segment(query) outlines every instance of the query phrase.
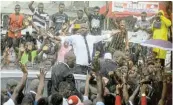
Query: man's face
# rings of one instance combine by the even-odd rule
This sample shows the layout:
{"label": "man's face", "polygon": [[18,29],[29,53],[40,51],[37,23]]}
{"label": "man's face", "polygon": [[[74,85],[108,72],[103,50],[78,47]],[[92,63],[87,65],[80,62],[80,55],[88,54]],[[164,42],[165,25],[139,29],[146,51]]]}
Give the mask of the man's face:
{"label": "man's face", "polygon": [[118,64],[122,63],[123,61],[121,56],[117,56],[115,60]]}
{"label": "man's face", "polygon": [[32,49],[32,43],[31,42],[27,42],[26,45],[26,47],[27,51],[31,51]]}
{"label": "man's face", "polygon": [[15,7],[15,13],[18,14],[20,13],[20,7],[21,6],[17,5]]}
{"label": "man's face", "polygon": [[94,14],[97,15],[99,14],[99,9],[94,9]]}
{"label": "man's face", "polygon": [[78,11],[77,14],[77,15],[80,20],[83,16],[83,12],[82,11]]}
{"label": "man's face", "polygon": [[146,14],[141,14],[141,19],[142,21],[146,21]]}
{"label": "man's face", "polygon": [[128,69],[128,67],[126,66],[122,66],[121,69],[122,74],[123,73],[127,73]]}
{"label": "man's face", "polygon": [[86,28],[81,28],[80,31],[81,35],[85,35],[83,36],[87,35],[88,31],[88,29]]}
{"label": "man's face", "polygon": [[63,5],[59,5],[59,12],[63,13],[64,9],[65,6]]}
{"label": "man's face", "polygon": [[125,29],[125,21],[123,19],[120,23],[120,29]]}
{"label": "man's face", "polygon": [[44,5],[42,4],[38,4],[38,11],[39,13],[43,13]]}
{"label": "man's face", "polygon": [[149,65],[148,67],[149,73],[153,73],[154,71],[154,65]]}

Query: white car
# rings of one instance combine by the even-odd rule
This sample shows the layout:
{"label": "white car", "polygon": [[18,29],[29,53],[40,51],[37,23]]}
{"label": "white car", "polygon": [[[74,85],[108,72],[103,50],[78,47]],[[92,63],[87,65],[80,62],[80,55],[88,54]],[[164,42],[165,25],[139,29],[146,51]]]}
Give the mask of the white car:
{"label": "white car", "polygon": [[[1,86],[0,84],[1,88],[1,89],[6,88],[6,84],[9,79],[14,79],[18,81],[20,81],[20,78],[21,80],[23,74],[22,73],[20,70],[1,70],[0,72]],[[30,88],[30,83],[32,80],[37,78],[37,74],[39,74],[39,70],[29,70],[28,73],[28,77],[25,88],[23,92],[24,92],[24,94],[28,92],[29,92]],[[76,85],[76,87],[79,91],[80,87],[85,86],[86,75],[74,74],[73,73],[75,79]],[[45,83],[43,96],[47,96],[48,92],[47,94],[47,84],[50,79],[51,81],[51,73],[52,72],[48,71],[45,78]]]}

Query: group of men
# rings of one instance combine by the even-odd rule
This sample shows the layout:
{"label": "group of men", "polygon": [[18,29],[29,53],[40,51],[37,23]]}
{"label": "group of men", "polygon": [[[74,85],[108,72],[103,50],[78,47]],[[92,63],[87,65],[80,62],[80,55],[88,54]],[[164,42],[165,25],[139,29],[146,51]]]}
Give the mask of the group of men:
{"label": "group of men", "polygon": [[[14,51],[20,53],[16,49],[16,47],[19,48],[22,37],[21,30],[25,29],[28,25],[32,25],[33,31],[31,36],[36,40],[33,44],[37,44],[36,49],[43,47],[48,50],[48,48],[44,47],[43,43],[43,39],[47,39],[45,38],[50,36],[46,34],[50,31],[52,36],[53,35],[51,40],[49,44],[51,46],[59,45],[59,41],[61,41],[61,48],[63,49],[59,54],[62,52],[65,54],[60,55],[54,53],[52,58],[61,58],[61,55],[63,56],[72,49],[76,57],[76,64],[88,66],[90,64],[97,49],[101,49],[98,47],[103,47],[101,41],[108,38],[101,33],[103,25],[104,20],[109,11],[109,6],[107,1],[106,4],[106,10],[104,14],[99,14],[100,7],[94,7],[94,14],[88,13],[88,8],[84,7],[84,11],[79,9],[77,12],[77,17],[74,21],[70,22],[68,15],[64,13],[65,5],[64,3],[59,3],[58,8],[59,6],[59,11],[51,16],[44,12],[44,4],[39,2],[38,7],[34,8],[33,6],[34,0],[28,4],[29,8],[33,14],[32,17],[32,23],[31,20],[27,20],[20,12],[20,5],[15,5],[15,13],[11,14],[9,20],[8,34],[7,41],[7,46],[5,51],[8,51],[13,45]],[[146,11],[141,13],[141,20],[136,23],[134,31],[142,31],[143,35],[152,34],[153,32],[153,39],[159,39],[168,40],[167,35],[167,28],[171,25],[171,21],[164,17],[163,11],[159,11],[153,24],[146,20],[147,15]],[[125,22],[121,21],[118,25],[119,29],[112,31],[112,35],[115,35],[112,40],[111,45],[110,43],[111,48],[115,48],[112,52],[115,50],[129,50],[128,37],[127,32],[125,28]],[[166,51],[159,49],[153,49],[157,54],[159,59],[163,60],[164,65],[164,60],[166,56]],[[146,48],[142,47],[143,54],[146,55]],[[83,17],[85,11],[89,21]],[[54,48],[51,51],[55,52],[59,50]],[[52,44],[52,40],[56,39],[56,43]],[[157,32],[159,32],[164,35],[156,35]],[[102,57],[105,52],[100,51]],[[149,39],[146,35],[147,38],[141,40],[145,40]],[[66,52],[65,50],[68,46],[68,50]],[[125,47],[123,47],[124,43],[125,39]],[[18,57],[19,61],[22,57]],[[37,54],[40,55],[38,50],[36,56]],[[73,47],[69,48],[69,46],[70,45]],[[61,61],[65,61],[62,58]],[[151,38],[152,35],[150,35],[150,39]],[[117,33],[121,33],[117,35]],[[110,52],[110,50],[107,51]],[[15,55],[18,56],[18,54]],[[165,26],[167,27],[162,27]]]}
{"label": "group of men", "polygon": [[[24,17],[20,12],[20,5],[15,5],[15,13],[10,15],[7,46],[4,55],[5,64],[9,62],[5,58],[9,56],[9,51],[12,47],[15,51],[16,60],[20,67],[23,73],[23,77],[19,85],[11,86],[7,83],[7,89],[2,90],[1,101],[6,105],[13,105],[17,104],[26,105],[90,105],[135,105],[139,104],[144,105],[169,105],[171,101],[169,89],[172,85],[170,78],[166,78],[163,68],[163,63],[158,60],[163,60],[164,60],[166,52],[160,49],[155,49],[150,58],[146,58],[146,48],[141,48],[146,59],[146,63],[139,62],[142,64],[135,64],[133,57],[130,56],[129,52],[124,52],[129,49],[129,45],[127,31],[125,27],[125,21],[123,20],[113,23],[117,25],[118,29],[112,30],[110,34],[106,35],[101,35],[103,25],[103,21],[109,11],[109,7],[107,2],[107,9],[105,13],[101,15],[99,13],[99,7],[94,7],[94,14],[89,13],[86,7],[82,10],[78,10],[77,13],[78,17],[70,24],[68,15],[64,13],[65,4],[61,3],[58,5],[59,11],[51,16],[44,12],[44,3],[39,3],[36,9],[33,6],[34,0],[28,5],[33,14],[32,20],[30,16]],[[153,34],[153,38],[156,39],[167,40],[168,27],[171,25],[171,21],[165,17],[163,11],[159,11],[155,19],[152,24],[146,20],[147,15],[146,11],[141,13],[141,20],[137,21],[134,31],[141,31],[145,34],[146,33]],[[26,65],[29,62],[40,64],[40,67],[50,70],[50,68],[47,68],[47,63],[51,64],[51,79],[48,83],[48,97],[43,97],[44,81],[46,74],[45,70],[41,69],[39,79],[31,81],[31,91],[24,95],[22,92],[25,86],[28,74]],[[78,91],[75,86],[75,80],[72,74],[87,74],[86,85],[83,91],[82,90]],[[96,47],[101,46],[100,40],[101,41],[109,38],[113,38],[108,45],[108,53],[105,54],[104,59],[100,59],[100,51],[95,51]],[[32,35],[28,35],[23,39],[20,31],[26,27],[31,24],[34,29]],[[89,19],[87,20],[83,17],[84,11]],[[136,57],[136,52],[134,52]]]}

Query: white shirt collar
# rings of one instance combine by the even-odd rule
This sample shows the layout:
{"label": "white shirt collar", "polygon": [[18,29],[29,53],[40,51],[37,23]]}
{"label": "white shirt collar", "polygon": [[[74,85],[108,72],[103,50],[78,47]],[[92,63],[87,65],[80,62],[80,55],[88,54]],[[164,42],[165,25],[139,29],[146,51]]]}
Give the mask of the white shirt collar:
{"label": "white shirt collar", "polygon": [[30,92],[34,94],[38,94],[36,92],[31,90]]}

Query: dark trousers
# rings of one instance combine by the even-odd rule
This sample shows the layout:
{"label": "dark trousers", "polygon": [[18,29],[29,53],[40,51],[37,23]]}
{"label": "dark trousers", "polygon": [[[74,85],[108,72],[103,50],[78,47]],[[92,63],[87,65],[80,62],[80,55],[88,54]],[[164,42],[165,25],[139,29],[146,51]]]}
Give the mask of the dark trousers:
{"label": "dark trousers", "polygon": [[7,42],[7,47],[12,48],[10,47],[15,47],[13,48],[18,47],[19,47],[20,39],[21,38],[12,38],[8,37]]}

